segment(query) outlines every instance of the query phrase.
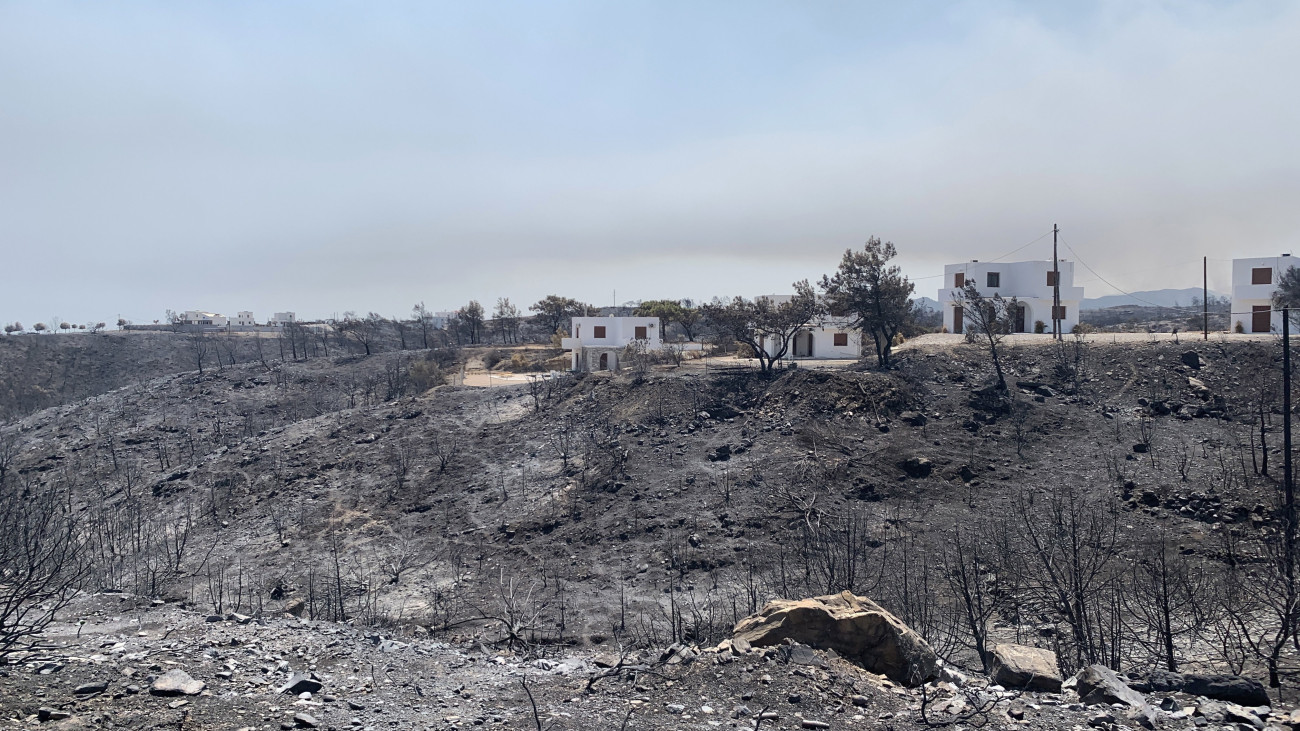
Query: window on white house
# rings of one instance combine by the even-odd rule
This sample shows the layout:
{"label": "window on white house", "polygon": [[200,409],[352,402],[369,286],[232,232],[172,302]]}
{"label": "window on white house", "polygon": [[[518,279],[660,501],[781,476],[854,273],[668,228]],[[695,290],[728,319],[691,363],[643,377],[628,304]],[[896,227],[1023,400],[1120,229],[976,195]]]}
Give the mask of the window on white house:
{"label": "window on white house", "polygon": [[606,326],[594,326],[593,331],[594,329],[593,337],[597,339],[604,339],[606,336]]}
{"label": "window on white house", "polygon": [[995,289],[1000,287],[1000,272],[988,272],[986,276],[986,287]]}

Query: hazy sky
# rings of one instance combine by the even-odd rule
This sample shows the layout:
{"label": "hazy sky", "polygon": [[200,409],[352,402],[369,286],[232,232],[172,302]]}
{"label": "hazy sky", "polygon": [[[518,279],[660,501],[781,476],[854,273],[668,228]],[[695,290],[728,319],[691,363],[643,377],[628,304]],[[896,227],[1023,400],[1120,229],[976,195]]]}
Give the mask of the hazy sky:
{"label": "hazy sky", "polygon": [[[919,293],[934,297],[944,262],[998,257],[1060,225],[1063,237],[1100,275],[1129,290],[1199,285],[1201,255],[1211,255],[1211,287],[1226,291],[1230,257],[1300,250],[1300,2],[755,2],[208,2],[0,2],[0,321],[156,319],[168,308],[327,316],[349,310],[404,314],[419,300],[438,310],[507,296],[522,307],[551,292],[596,302],[787,291],[792,280],[830,272],[843,251],[874,235],[895,242]],[[1089,297],[1115,292],[1079,268]],[[1015,257],[1050,257],[1050,236]]]}

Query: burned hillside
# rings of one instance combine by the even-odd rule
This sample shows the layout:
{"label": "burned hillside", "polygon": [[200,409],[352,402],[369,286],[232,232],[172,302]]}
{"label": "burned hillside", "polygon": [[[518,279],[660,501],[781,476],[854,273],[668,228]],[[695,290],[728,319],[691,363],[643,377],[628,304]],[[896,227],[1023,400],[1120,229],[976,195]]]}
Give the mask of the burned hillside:
{"label": "burned hillside", "polygon": [[49,505],[67,505],[85,537],[78,554],[89,591],[122,591],[214,615],[298,616],[540,654],[567,648],[651,648],[715,644],[769,599],[851,592],[875,599],[922,635],[948,662],[978,671],[991,644],[1011,641],[1051,648],[1067,673],[1095,662],[1138,675],[1152,669],[1242,672],[1290,686],[1296,655],[1286,642],[1267,644],[1279,622],[1275,607],[1281,458],[1276,346],[1246,342],[1108,344],[1077,341],[1058,345],[1011,345],[1003,352],[1012,398],[990,399],[988,355],[973,346],[920,346],[900,351],[894,371],[793,369],[770,375],[731,369],[570,376],[507,388],[438,387],[418,394],[406,377],[417,355],[325,358],[273,371],[256,364],[172,375],[31,415],[3,430],[3,480],[15,520]]}

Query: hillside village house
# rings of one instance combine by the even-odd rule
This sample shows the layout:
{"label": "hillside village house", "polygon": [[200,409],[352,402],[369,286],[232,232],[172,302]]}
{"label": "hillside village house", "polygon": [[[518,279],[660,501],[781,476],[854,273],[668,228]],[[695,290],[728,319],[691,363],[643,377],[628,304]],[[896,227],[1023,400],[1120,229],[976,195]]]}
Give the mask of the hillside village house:
{"label": "hillside village house", "polygon": [[[943,325],[947,332],[963,333],[966,322],[958,293],[967,282],[974,282],[980,294],[986,296],[1000,295],[1006,299],[1017,298],[1017,309],[1013,316],[1013,332],[1034,332],[1037,322],[1044,322],[1044,332],[1052,333],[1053,266],[1051,261],[993,262],[972,261],[944,266],[944,287],[937,293],[943,312]],[[1083,288],[1073,286],[1074,263],[1058,259],[1061,330],[1067,334],[1079,323],[1079,309],[1083,296]]]}
{"label": "hillside village house", "polygon": [[[838,359],[857,360],[862,354],[862,337],[860,331],[851,327],[852,319],[829,316],[824,316],[797,331],[792,338],[786,357],[794,360],[807,359]],[[773,294],[755,296],[755,301],[766,300],[779,305],[791,300],[794,295],[781,295]],[[771,349],[765,339],[760,339],[760,344],[767,354],[778,347],[775,343]]]}
{"label": "hillside village house", "polygon": [[294,323],[296,320],[296,316],[294,312],[278,312],[273,314],[272,318],[268,322],[268,326],[283,326]]}
{"label": "hillside village house", "polygon": [[1233,259],[1231,319],[1233,331],[1239,328],[1246,333],[1267,333],[1281,329],[1282,316],[1280,311],[1274,311],[1272,299],[1280,278],[1287,270],[1297,266],[1296,261],[1289,253],[1280,256]]}
{"label": "hillside village house", "polygon": [[570,352],[572,370],[619,370],[619,356],[629,346],[636,342],[648,350],[657,350],[662,348],[660,321],[658,317],[572,317],[571,322],[571,336],[562,339],[562,348]]}
{"label": "hillside village house", "polygon": [[249,327],[256,326],[256,322],[253,313],[250,311],[240,311],[235,318],[229,321],[230,325],[238,327]]}
{"label": "hillside village house", "polygon": [[226,327],[229,323],[229,318],[221,314],[198,311],[185,311],[179,318],[179,324],[190,326],[201,326]]}

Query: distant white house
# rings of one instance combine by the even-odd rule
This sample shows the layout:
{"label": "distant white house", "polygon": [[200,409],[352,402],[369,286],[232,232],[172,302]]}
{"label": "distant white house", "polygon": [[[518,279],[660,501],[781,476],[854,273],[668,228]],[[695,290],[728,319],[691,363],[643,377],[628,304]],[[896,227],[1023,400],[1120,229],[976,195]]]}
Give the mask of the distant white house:
{"label": "distant white house", "polygon": [[239,311],[236,317],[228,321],[230,325],[238,327],[252,327],[257,325],[252,311]]}
{"label": "distant white house", "polygon": [[1275,257],[1242,258],[1233,260],[1231,318],[1233,331],[1239,328],[1248,333],[1267,333],[1281,328],[1282,318],[1280,311],[1274,311],[1272,299],[1280,278],[1288,270],[1298,265],[1290,253]]}
{"label": "distant white house", "polygon": [[[797,331],[792,338],[788,352],[783,357],[796,360],[807,359],[858,359],[862,353],[862,336],[860,331],[852,327],[852,319],[829,316],[824,316]],[[782,304],[790,301],[794,296],[773,294],[756,296],[754,301],[767,300],[775,304]],[[768,355],[779,348],[779,344],[767,342],[765,338],[760,338],[760,344]]]}
{"label": "distant white house", "polygon": [[658,317],[573,317],[571,321],[571,336],[562,339],[562,347],[571,353],[571,370],[620,370],[619,357],[629,345],[635,344],[648,350],[658,350],[662,348],[660,321]]}
{"label": "distant white house", "polygon": [[[938,300],[943,310],[943,325],[947,332],[964,333],[965,317],[959,294],[967,282],[973,282],[982,296],[998,294],[1007,299],[1017,298],[1017,309],[1013,316],[1013,332],[1035,332],[1037,322],[1044,323],[1044,333],[1052,333],[1053,310],[1053,265],[1050,261],[993,262],[973,261],[945,266],[943,287],[938,291]],[[1079,323],[1079,310],[1083,297],[1083,288],[1073,286],[1074,262],[1058,259],[1060,303],[1061,332],[1068,333]]]}
{"label": "distant white house", "polygon": [[218,313],[214,313],[201,311],[185,311],[179,318],[179,324],[190,326],[201,326],[226,327],[229,323],[229,319],[225,316]]}
{"label": "distant white house", "polygon": [[294,312],[275,312],[267,325],[282,327],[286,325],[294,323],[296,320],[296,316]]}

